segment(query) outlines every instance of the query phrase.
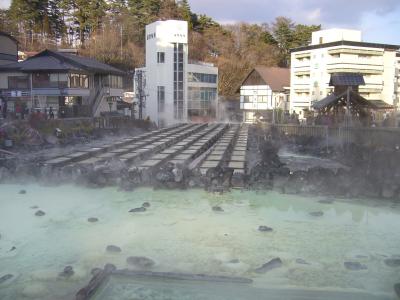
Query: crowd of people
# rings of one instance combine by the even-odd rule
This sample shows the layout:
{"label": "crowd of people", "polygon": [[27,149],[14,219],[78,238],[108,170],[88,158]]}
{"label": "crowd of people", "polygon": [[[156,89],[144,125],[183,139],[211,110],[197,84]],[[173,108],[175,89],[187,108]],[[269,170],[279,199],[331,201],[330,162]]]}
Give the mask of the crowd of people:
{"label": "crowd of people", "polygon": [[47,120],[48,119],[56,119],[56,113],[54,107],[37,108],[33,108],[29,109],[25,103],[16,103],[13,111],[10,111],[8,107],[7,102],[3,101],[0,101],[0,107],[1,117],[4,119],[11,119],[24,120],[34,115],[39,118]]}

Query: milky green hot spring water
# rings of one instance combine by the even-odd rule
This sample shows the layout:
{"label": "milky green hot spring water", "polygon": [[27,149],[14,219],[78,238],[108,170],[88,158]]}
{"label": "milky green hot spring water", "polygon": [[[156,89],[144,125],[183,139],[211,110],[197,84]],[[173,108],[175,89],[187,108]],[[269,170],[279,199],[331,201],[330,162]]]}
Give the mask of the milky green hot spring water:
{"label": "milky green hot spring water", "polygon": [[[321,197],[307,198],[294,195],[284,195],[273,192],[234,191],[222,195],[210,194],[201,190],[169,191],[143,188],[130,192],[119,191],[115,188],[91,189],[68,185],[57,187],[45,187],[37,185],[0,185],[0,278],[8,273],[14,276],[0,284],[0,299],[73,299],[76,292],[90,280],[92,268],[102,267],[107,263],[113,263],[120,269],[129,267],[126,262],[127,256],[144,256],[156,261],[152,271],[169,272],[200,273],[211,275],[237,276],[251,278],[253,282],[249,288],[268,288],[312,290],[347,292],[366,292],[374,295],[379,299],[395,299],[393,285],[400,281],[400,267],[388,266],[384,261],[388,258],[400,257],[400,208],[397,204],[385,201],[335,199],[334,203],[320,203]],[[284,262],[281,267],[260,274],[253,271],[276,256]],[[360,270],[348,270],[344,265],[345,261],[358,262],[367,268]],[[74,273],[69,279],[58,275],[68,265],[73,267]],[[130,209],[140,207],[144,201],[152,205],[144,212],[128,213]],[[124,298],[120,289],[114,288],[110,299],[143,299],[138,298]],[[123,250],[119,253],[106,253],[106,245],[116,245]],[[271,226],[272,232],[258,232],[259,225]],[[222,212],[213,211],[212,207],[217,205],[223,208]],[[323,216],[312,216],[310,212],[323,212]],[[46,213],[42,216],[34,216],[39,209]],[[90,217],[98,218],[98,222],[87,222]],[[25,189],[27,194],[19,194],[20,189]],[[151,293],[143,298],[152,299]]]}

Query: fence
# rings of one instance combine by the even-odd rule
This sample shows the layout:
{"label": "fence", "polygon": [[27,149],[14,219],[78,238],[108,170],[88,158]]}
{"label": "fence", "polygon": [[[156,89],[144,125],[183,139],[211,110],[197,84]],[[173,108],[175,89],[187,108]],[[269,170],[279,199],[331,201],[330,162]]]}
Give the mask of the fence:
{"label": "fence", "polygon": [[345,144],[354,143],[361,145],[372,146],[393,146],[395,147],[400,146],[400,128],[384,128],[380,127],[376,128],[370,127],[334,127],[311,125],[276,124],[262,125],[266,128],[273,128],[282,134],[289,136],[296,136],[317,137],[325,139],[327,144],[337,144],[341,145]]}

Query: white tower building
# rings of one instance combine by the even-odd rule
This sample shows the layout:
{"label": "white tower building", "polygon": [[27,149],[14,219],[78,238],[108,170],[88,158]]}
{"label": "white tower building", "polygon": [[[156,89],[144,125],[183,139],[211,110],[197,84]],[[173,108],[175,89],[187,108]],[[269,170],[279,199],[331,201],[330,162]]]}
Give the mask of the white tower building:
{"label": "white tower building", "polygon": [[[146,26],[146,52],[145,67],[136,69],[135,82],[142,82],[143,91],[142,96],[146,97],[143,117],[148,117],[160,127],[179,122],[186,122],[194,116],[215,115],[215,110],[217,98],[217,79],[218,69],[212,65],[203,63],[189,64],[188,59],[188,25],[186,21],[172,20],[157,21]],[[142,74],[142,80],[137,80],[138,74]],[[138,95],[138,86],[134,86],[134,90]]]}

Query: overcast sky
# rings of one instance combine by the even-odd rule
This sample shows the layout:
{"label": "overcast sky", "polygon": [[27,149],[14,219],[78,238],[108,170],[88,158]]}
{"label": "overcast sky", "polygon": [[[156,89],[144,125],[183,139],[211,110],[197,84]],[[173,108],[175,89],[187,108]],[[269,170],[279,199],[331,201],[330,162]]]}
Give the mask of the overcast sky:
{"label": "overcast sky", "polygon": [[333,27],[358,29],[363,31],[363,37],[364,41],[394,44],[400,44],[400,0],[277,0],[189,0],[192,11],[198,14],[202,13],[207,15],[222,23],[228,23],[238,21],[243,21],[253,23],[258,23],[271,22],[278,16],[284,16],[289,17],[297,23],[312,24],[321,24],[324,29],[333,28]]}
{"label": "overcast sky", "polygon": [[[256,23],[271,22],[278,16],[287,16],[297,23],[312,24],[321,24],[324,29],[336,27],[358,29],[362,30],[364,41],[394,44],[400,44],[400,0],[189,0],[192,11],[198,14],[206,14],[219,22],[226,23],[241,21]],[[0,0],[0,7],[4,8],[9,6],[10,0]]]}

